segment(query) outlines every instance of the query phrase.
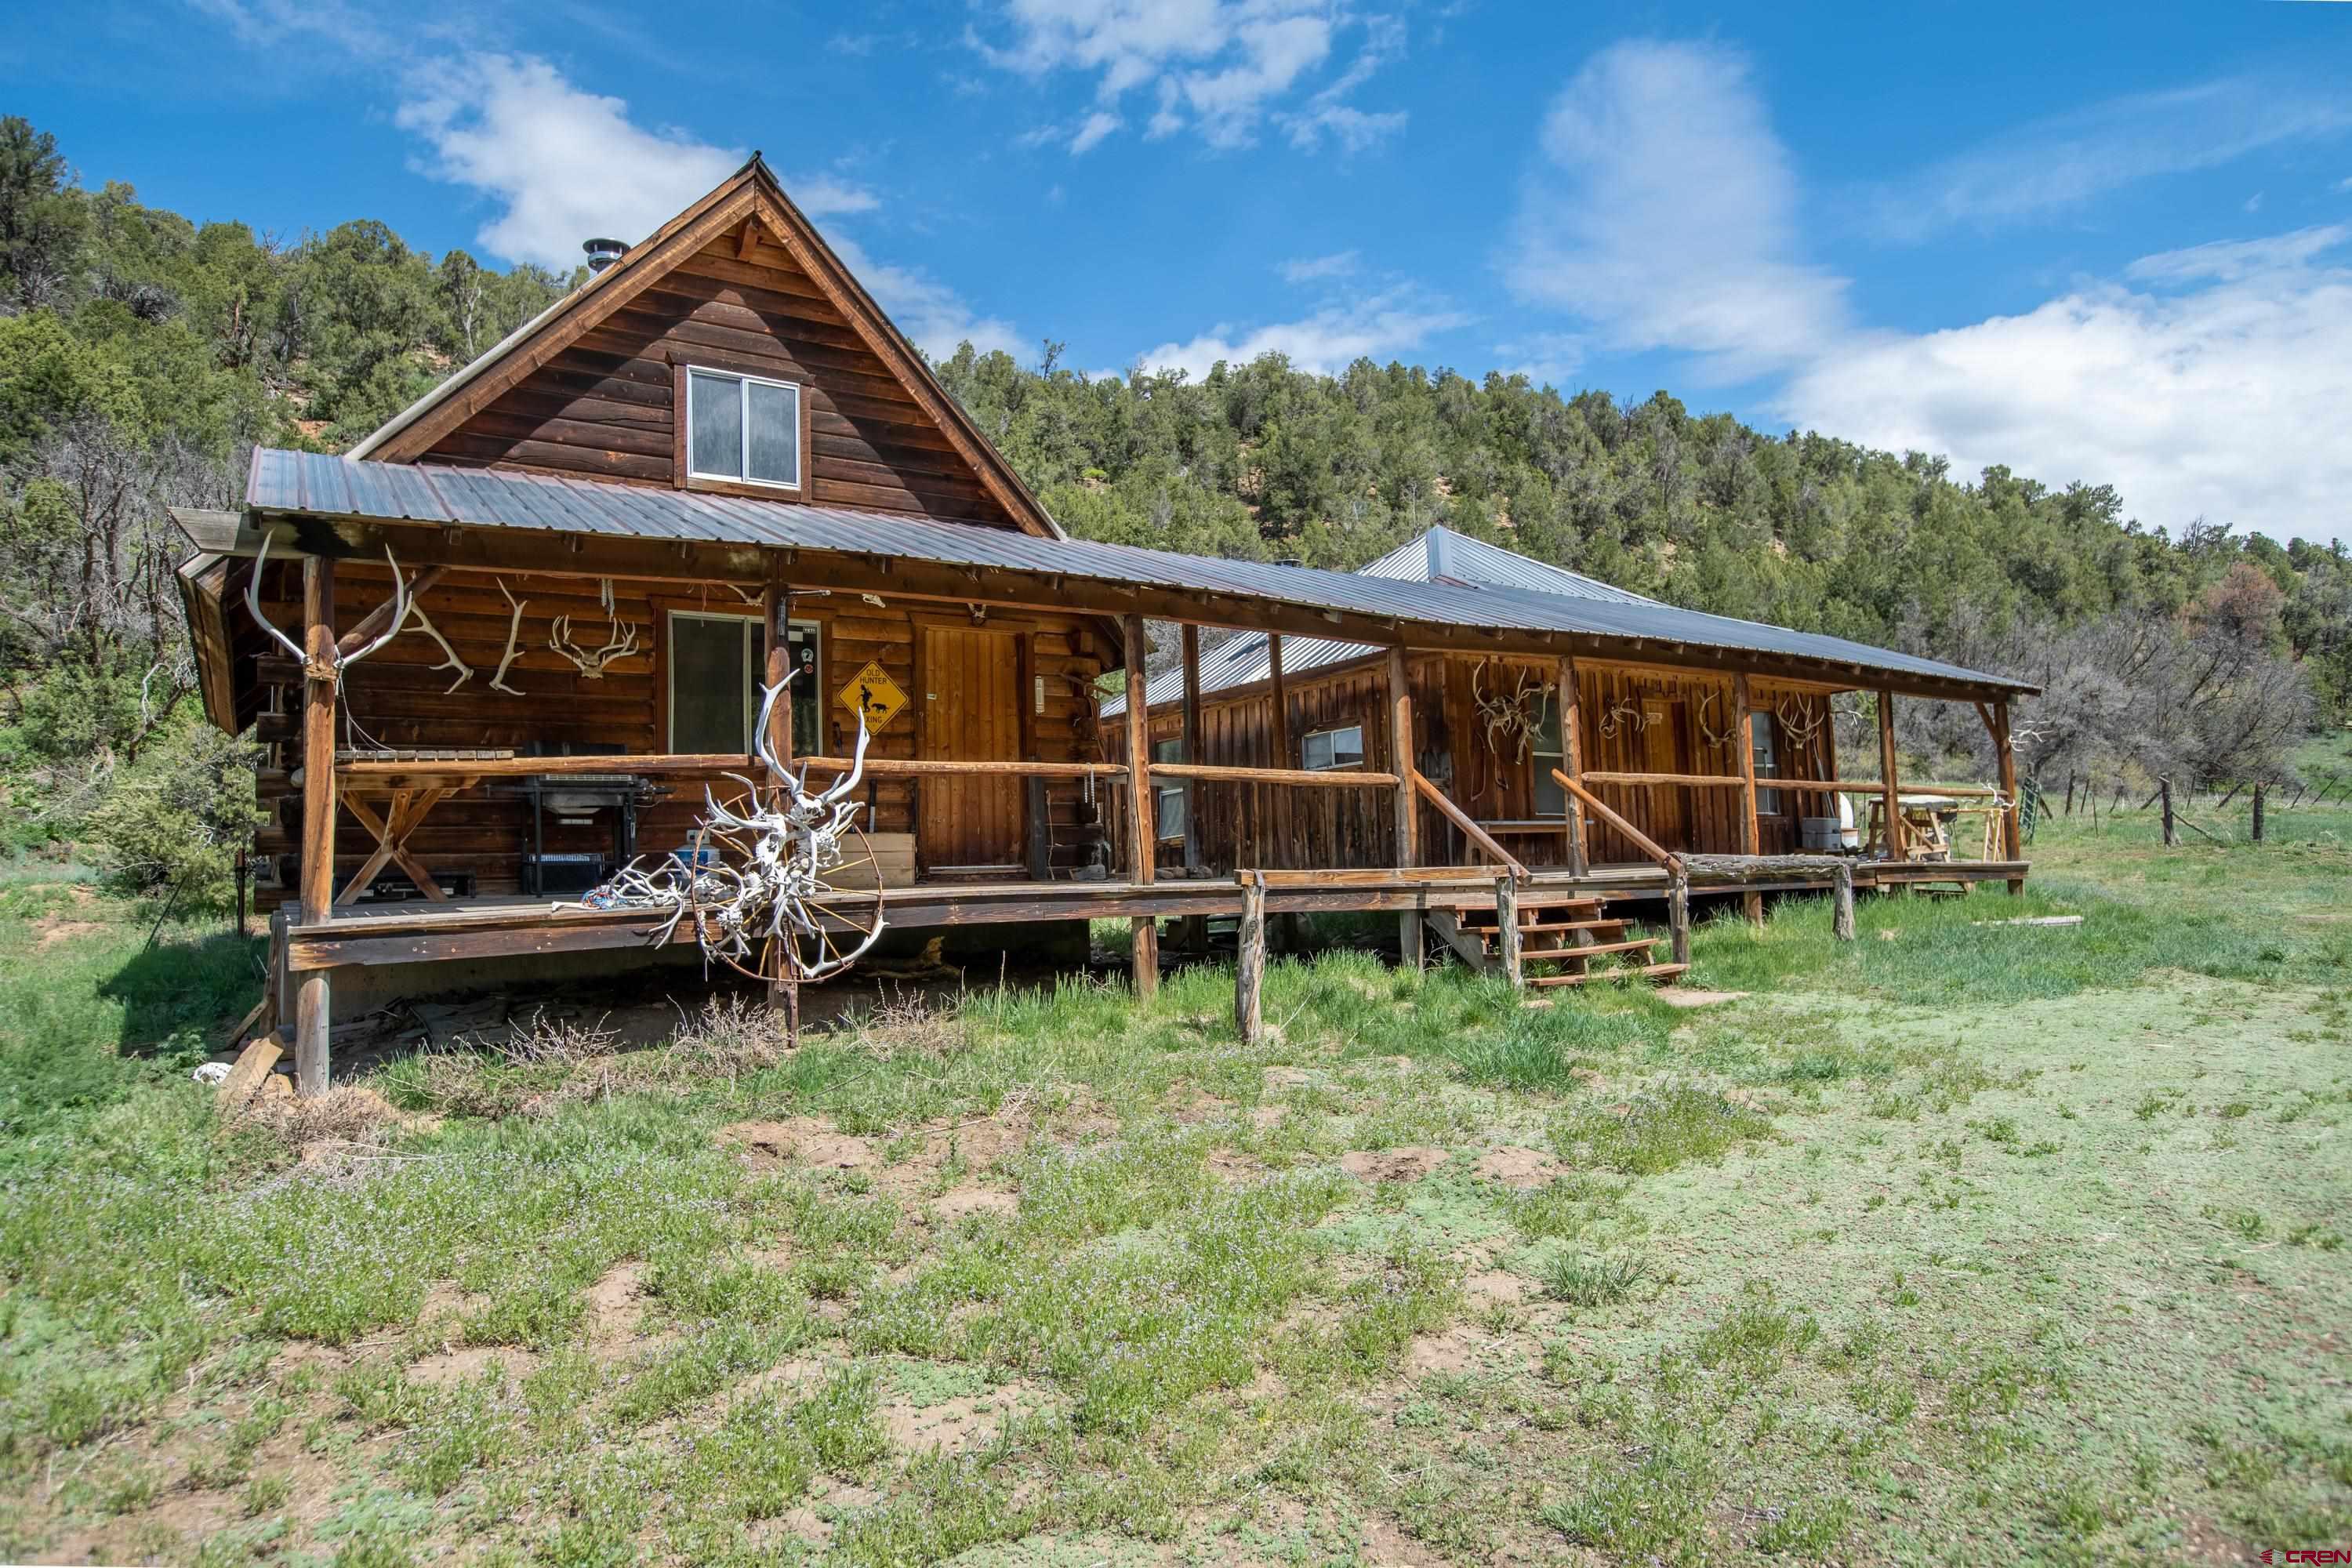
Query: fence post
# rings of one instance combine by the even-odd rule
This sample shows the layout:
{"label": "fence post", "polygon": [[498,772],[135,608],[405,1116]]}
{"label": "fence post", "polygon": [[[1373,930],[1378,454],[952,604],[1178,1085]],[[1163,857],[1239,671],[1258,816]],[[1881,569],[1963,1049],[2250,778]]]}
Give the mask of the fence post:
{"label": "fence post", "polygon": [[1679,965],[1689,963],[1690,940],[1689,884],[1687,873],[1677,861],[1671,872],[1668,897],[1668,909],[1672,961]]}
{"label": "fence post", "polygon": [[2263,841],[2265,826],[2265,784],[2258,782],[2253,785],[2252,802],[2252,840],[2258,844]]}
{"label": "fence post", "polygon": [[2160,779],[2158,794],[2161,805],[2162,843],[2166,847],[2177,847],[2178,841],[2171,785],[2168,776]]}
{"label": "fence post", "polygon": [[1497,934],[1505,976],[1514,990],[1524,989],[1525,984],[1522,936],[1519,929],[1516,878],[1507,872],[1496,881]]}
{"label": "fence post", "polygon": [[1265,892],[1263,873],[1255,869],[1239,873],[1243,897],[1243,911],[1237,940],[1235,1017],[1238,1031],[1244,1044],[1256,1044],[1262,1032],[1262,990],[1266,954]]}
{"label": "fence post", "polygon": [[1833,872],[1833,937],[1840,942],[1853,942],[1855,938],[1855,917],[1853,868],[1851,862],[1841,858]]}

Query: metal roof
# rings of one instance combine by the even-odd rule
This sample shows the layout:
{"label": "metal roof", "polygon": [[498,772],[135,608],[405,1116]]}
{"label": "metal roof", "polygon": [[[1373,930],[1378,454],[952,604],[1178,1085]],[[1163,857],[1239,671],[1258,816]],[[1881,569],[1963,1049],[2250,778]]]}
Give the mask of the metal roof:
{"label": "metal roof", "polygon": [[1535,634],[1586,635],[1770,654],[2020,691],[2035,689],[2025,683],[1830,637],[1716,616],[1643,601],[1622,603],[1517,588],[1402,581],[1322,570],[1192,555],[1091,541],[1042,538],[1000,528],[857,510],[481,468],[353,460],[331,455],[256,448],[245,503],[253,511],[687,541],[892,557],[979,569],[995,568],[1234,598],[1447,628],[1467,626]]}
{"label": "metal roof", "polygon": [[[1405,582],[1444,582],[1473,585],[1516,587],[1579,598],[1633,604],[1655,604],[1643,595],[1495,546],[1438,524],[1359,570],[1357,574]],[[1245,631],[1202,650],[1201,660],[1202,692],[1205,696],[1271,680],[1272,670],[1266,634]],[[1366,658],[1382,650],[1377,646],[1318,638],[1286,637],[1282,645],[1286,678]],[[1153,708],[1181,701],[1185,692],[1181,667],[1162,671],[1150,681],[1146,700]],[[1106,717],[1125,710],[1125,694],[1115,694],[1105,703]]]}

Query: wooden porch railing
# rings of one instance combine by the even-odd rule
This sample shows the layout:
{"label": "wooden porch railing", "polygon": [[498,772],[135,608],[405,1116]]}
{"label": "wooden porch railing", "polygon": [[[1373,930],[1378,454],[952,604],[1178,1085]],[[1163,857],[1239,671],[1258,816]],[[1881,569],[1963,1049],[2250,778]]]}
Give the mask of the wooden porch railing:
{"label": "wooden porch railing", "polygon": [[1680,860],[1654,842],[1576,780],[1559,769],[1552,769],[1552,775],[1570,794],[1667,871],[1669,879],[1668,909],[1672,959],[1675,963],[1689,963],[1689,878]]}
{"label": "wooden porch railing", "polygon": [[1411,770],[1411,782],[1415,792],[1430,802],[1456,827],[1461,830],[1473,846],[1508,869],[1515,878],[1526,880],[1530,875],[1526,866],[1509,854],[1497,841],[1415,768]]}

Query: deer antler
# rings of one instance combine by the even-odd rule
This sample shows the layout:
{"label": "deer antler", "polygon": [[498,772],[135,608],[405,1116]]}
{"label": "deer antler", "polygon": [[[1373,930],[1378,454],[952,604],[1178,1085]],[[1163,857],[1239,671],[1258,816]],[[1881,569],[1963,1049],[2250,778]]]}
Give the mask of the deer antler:
{"label": "deer antler", "polygon": [[526,600],[517,601],[501,579],[498,579],[498,586],[511,606],[509,627],[504,651],[497,670],[488,682],[489,689],[521,697],[527,695],[505,683],[505,676],[519,656],[519,633]]}
{"label": "deer antler", "polygon": [[270,535],[266,530],[247,585],[247,605],[255,621],[302,664],[307,677],[332,682],[343,668],[367,658],[392,641],[401,631],[410,610],[406,582],[388,544],[384,549],[394,584],[394,609],[385,632],[347,655],[331,648],[323,659],[314,660],[309,652],[270,622],[259,607],[258,585],[269,548]]}
{"label": "deer antler", "polygon": [[579,649],[569,639],[570,616],[557,616],[551,625],[550,647],[574,664],[586,679],[601,679],[605,669],[611,663],[638,652],[635,625],[614,621],[609,626],[606,643],[592,652]]}
{"label": "deer antler", "polygon": [[1721,694],[1716,691],[1709,691],[1700,704],[1694,716],[1696,727],[1703,742],[1710,749],[1722,749],[1731,745],[1738,732],[1736,720],[1733,726],[1718,732],[1709,722],[1707,715],[1718,701]]}
{"label": "deer antler", "polygon": [[1826,715],[1814,713],[1807,705],[1790,697],[1782,697],[1775,705],[1774,711],[1788,740],[1801,750],[1810,745],[1825,722]]}

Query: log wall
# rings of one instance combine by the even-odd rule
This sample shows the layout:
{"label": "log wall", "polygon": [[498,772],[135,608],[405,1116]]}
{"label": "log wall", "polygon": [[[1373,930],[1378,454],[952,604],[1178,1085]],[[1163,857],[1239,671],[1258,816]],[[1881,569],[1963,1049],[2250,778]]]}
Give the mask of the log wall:
{"label": "log wall", "polygon": [[[441,648],[415,624],[383,649],[346,669],[338,741],[343,747],[509,748],[520,754],[614,749],[627,754],[666,752],[667,613],[673,609],[756,617],[759,610],[729,586],[614,583],[617,617],[635,626],[640,649],[591,679],[549,646],[552,618],[568,614],[574,645],[595,647],[609,626],[595,579],[449,573],[417,602],[475,673],[453,691]],[[819,688],[830,755],[847,756],[855,746],[856,719],[833,695],[870,659],[908,695],[909,705],[874,738],[870,755],[906,759],[919,755],[922,700],[915,663],[921,615],[899,605],[877,609],[853,595],[810,595],[794,600],[792,618],[819,626]],[[1022,693],[1026,745],[1039,761],[1098,761],[1088,689],[1107,659],[1099,631],[1081,617],[1037,616],[1020,620],[1032,679]],[[430,870],[470,871],[481,893],[517,892],[529,831],[528,803],[487,794],[487,786],[441,803],[411,841]],[[278,753],[261,776],[262,801],[271,816],[257,847],[276,859],[279,889],[295,885],[300,795],[290,787],[288,746],[299,737],[299,669],[276,645],[240,640],[257,701],[257,733]],[[639,813],[638,848],[652,853],[684,843],[701,797],[700,784],[678,784],[671,800]],[[389,595],[389,574],[382,564],[348,562],[337,568],[337,623],[346,630]],[[1090,826],[1080,784],[1056,782],[1046,789],[1059,863],[1077,864]],[[914,780],[869,780],[873,830],[911,833],[918,806]],[[279,626],[299,625],[299,570],[269,564],[263,607]],[[566,828],[546,818],[549,853],[610,851],[610,812],[587,827]],[[516,658],[505,679],[521,697],[488,688],[506,645],[511,611],[499,582],[525,604]],[[339,872],[354,871],[373,840],[346,814],[338,826]],[[242,603],[245,564],[233,574],[231,623],[250,623]],[[956,781],[923,781],[922,789],[952,790]]]}

